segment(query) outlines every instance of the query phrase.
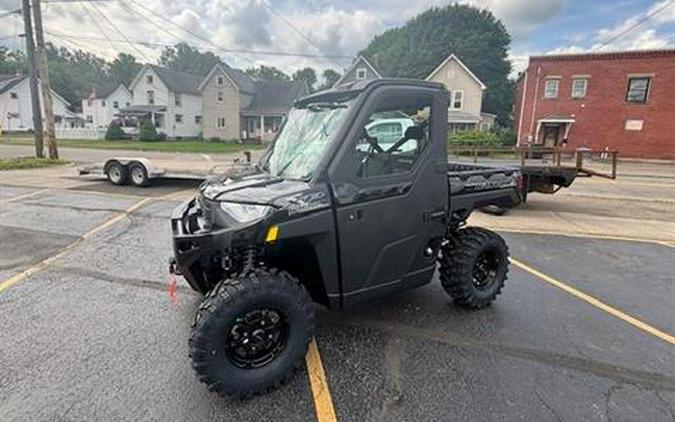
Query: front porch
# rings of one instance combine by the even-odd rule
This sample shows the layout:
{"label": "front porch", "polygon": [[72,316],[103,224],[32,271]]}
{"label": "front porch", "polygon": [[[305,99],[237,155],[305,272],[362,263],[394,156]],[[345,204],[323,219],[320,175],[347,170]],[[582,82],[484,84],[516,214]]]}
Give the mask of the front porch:
{"label": "front porch", "polygon": [[158,133],[165,133],[165,121],[166,107],[154,105],[134,105],[129,107],[121,108],[114,116],[114,122],[119,123],[121,128],[124,133],[133,137],[138,137],[140,130],[140,125],[143,121],[150,120],[155,127]]}
{"label": "front porch", "polygon": [[271,142],[276,135],[281,125],[283,119],[283,115],[277,114],[266,115],[262,114],[260,115],[241,115],[241,137],[243,141],[252,141],[266,143]]}
{"label": "front porch", "polygon": [[573,115],[569,116],[559,115],[551,115],[538,120],[533,144],[536,146],[548,148],[563,147],[567,144],[570,131],[575,122],[575,118]]}

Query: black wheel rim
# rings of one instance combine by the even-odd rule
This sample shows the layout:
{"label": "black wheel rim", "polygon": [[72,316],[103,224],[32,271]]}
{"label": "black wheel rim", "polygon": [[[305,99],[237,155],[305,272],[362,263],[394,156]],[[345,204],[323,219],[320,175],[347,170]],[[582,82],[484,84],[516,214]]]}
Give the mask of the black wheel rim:
{"label": "black wheel rim", "polygon": [[283,350],[287,340],[289,329],[287,318],[279,311],[267,308],[262,308],[249,311],[236,319],[227,336],[227,355],[233,364],[242,368],[259,368],[273,361]]}
{"label": "black wheel rim", "polygon": [[484,250],[476,259],[473,270],[473,283],[474,287],[481,291],[488,290],[494,286],[497,280],[497,275],[501,260],[498,254],[492,250]]}

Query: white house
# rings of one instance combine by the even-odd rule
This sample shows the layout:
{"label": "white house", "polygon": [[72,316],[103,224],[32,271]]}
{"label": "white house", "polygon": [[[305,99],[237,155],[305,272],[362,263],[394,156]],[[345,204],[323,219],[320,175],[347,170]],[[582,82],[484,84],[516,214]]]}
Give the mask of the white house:
{"label": "white house", "polygon": [[131,91],[122,84],[111,84],[98,89],[94,89],[88,98],[82,100],[82,117],[87,128],[106,128],[118,113],[120,109],[131,106],[132,98]]}
{"label": "white house", "polygon": [[199,88],[202,78],[198,76],[161,67],[154,65],[146,64],[138,73],[129,87],[132,96],[131,105],[120,109],[118,113],[124,116],[126,127],[129,121],[139,121],[143,119],[152,119],[158,132],[163,133],[170,138],[196,137],[202,132],[202,98]]}
{"label": "white house", "polygon": [[[32,108],[29,83],[28,77],[19,75],[0,75],[0,131],[29,131],[34,129]],[[69,127],[77,120],[77,116],[67,109],[70,105],[65,99],[52,90],[52,95],[55,123],[55,128],[65,128]]]}

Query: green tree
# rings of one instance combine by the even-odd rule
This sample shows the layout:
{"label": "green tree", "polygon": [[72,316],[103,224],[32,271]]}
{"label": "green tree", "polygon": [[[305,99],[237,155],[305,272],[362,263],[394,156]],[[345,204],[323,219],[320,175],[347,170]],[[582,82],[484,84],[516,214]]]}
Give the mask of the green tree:
{"label": "green tree", "polygon": [[314,92],[314,87],[317,81],[317,75],[315,69],[308,67],[299,70],[293,73],[292,77],[293,81],[301,81],[305,82],[310,92]]}
{"label": "green tree", "polygon": [[152,121],[146,119],[140,124],[139,133],[139,141],[146,142],[151,142],[159,140],[158,134]]}
{"label": "green tree", "polygon": [[454,54],[462,60],[483,82],[487,87],[483,104],[484,111],[497,114],[499,124],[506,126],[511,124],[510,114],[513,94],[512,85],[508,78],[511,68],[507,53],[510,45],[510,37],[503,24],[488,11],[465,5],[455,4],[440,8],[432,8],[408,21],[404,26],[388,30],[377,36],[373,40],[361,53],[371,57],[377,55],[379,65],[387,76],[417,78],[423,79],[449,55]]}
{"label": "green tree", "polygon": [[121,83],[128,87],[141,68],[141,64],[137,62],[136,57],[126,53],[119,53],[117,57],[109,64],[108,70],[110,79],[113,81]]}
{"label": "green tree", "polygon": [[268,66],[262,65],[258,67],[254,67],[246,69],[246,73],[254,77],[264,79],[271,80],[286,81],[290,81],[290,77],[279,69],[273,66]]}
{"label": "green tree", "polygon": [[204,76],[217,64],[221,62],[221,58],[210,52],[202,52],[186,43],[182,42],[172,47],[165,47],[161,53],[159,60],[160,65],[176,70]]}
{"label": "green tree", "polygon": [[49,65],[52,88],[69,102],[74,107],[79,106],[81,99],[86,98],[93,88],[105,84],[109,81],[106,61],[90,53],[79,50],[72,50],[62,47],[58,48],[52,44],[48,43],[46,49]]}
{"label": "green tree", "polygon": [[11,50],[4,46],[0,46],[0,73],[5,74],[19,74],[27,72],[27,65],[25,55],[19,50]]}
{"label": "green tree", "polygon": [[109,124],[105,134],[105,140],[119,140],[124,138],[125,134],[118,123],[113,121]]}
{"label": "green tree", "polygon": [[322,85],[317,89],[320,90],[329,89],[340,79],[341,75],[336,71],[332,69],[325,69],[322,74],[323,81]]}

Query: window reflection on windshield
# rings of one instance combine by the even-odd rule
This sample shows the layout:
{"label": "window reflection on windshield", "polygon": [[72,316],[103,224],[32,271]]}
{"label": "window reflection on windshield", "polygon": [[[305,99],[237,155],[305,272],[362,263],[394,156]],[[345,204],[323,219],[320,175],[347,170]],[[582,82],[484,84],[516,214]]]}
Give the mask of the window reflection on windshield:
{"label": "window reflection on windshield", "polygon": [[312,176],[315,169],[328,147],[334,140],[336,133],[346,114],[348,103],[322,103],[310,104],[304,108],[293,108],[290,112],[287,119],[272,148],[263,163],[263,169],[272,175],[294,179],[306,179]]}

